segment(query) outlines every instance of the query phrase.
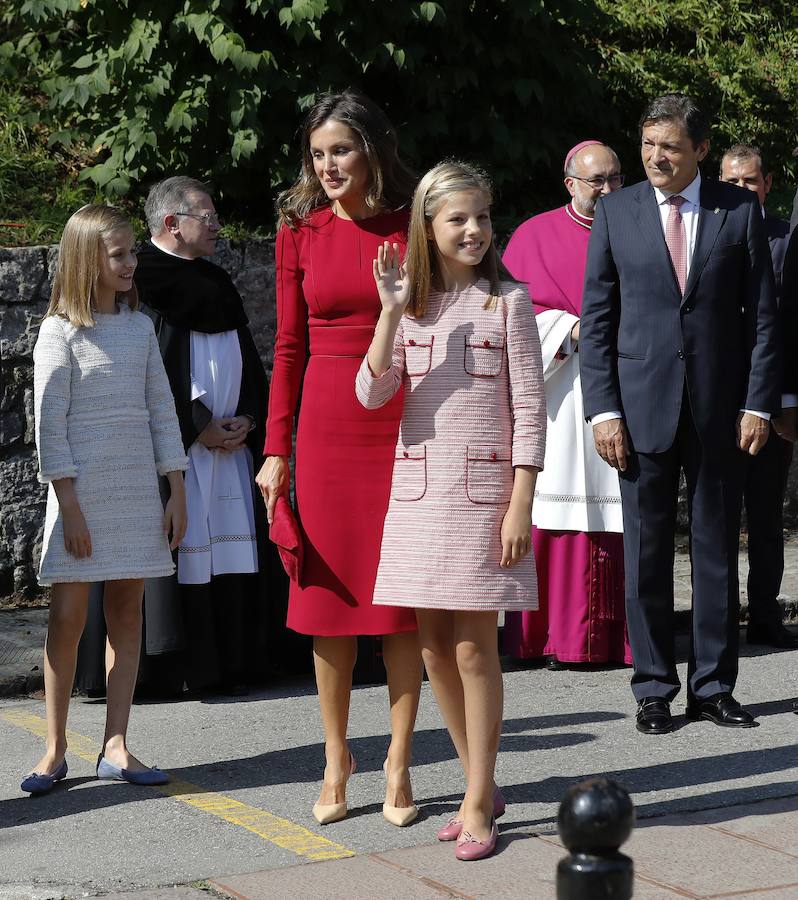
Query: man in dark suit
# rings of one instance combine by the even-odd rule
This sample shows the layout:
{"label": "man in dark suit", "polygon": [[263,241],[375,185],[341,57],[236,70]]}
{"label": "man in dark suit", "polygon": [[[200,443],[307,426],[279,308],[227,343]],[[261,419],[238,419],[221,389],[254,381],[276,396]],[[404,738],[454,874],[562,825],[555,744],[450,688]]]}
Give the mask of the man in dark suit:
{"label": "man in dark suit", "polygon": [[733,697],[738,665],[739,603],[737,564],[745,454],[756,455],[768,439],[770,416],[780,411],[780,365],[773,278],[759,204],[751,192],[701,178],[698,166],[709,150],[709,122],[695,100],[682,95],[666,95],[651,102],[641,118],[641,154],[647,180],[603,198],[598,203],[588,251],[580,345],[580,364],[586,417],[592,422],[597,450],[606,461],[619,469],[624,523],[627,621],[634,665],[632,689],[638,704],[636,727],[643,733],[658,734],[673,730],[669,703],[679,691],[673,631],[673,571],[675,519],[680,468],[685,470],[688,493],[693,593],[692,640],[688,664],[687,714],[690,719],[707,719],[723,726],[749,727],[757,724]]}
{"label": "man in dark suit", "polygon": [[[789,393],[786,385],[782,397],[783,415],[772,420],[773,434],[755,459],[750,460],[744,491],[748,533],[748,601],[749,615],[747,638],[749,643],[791,649],[798,649],[798,638],[783,625],[783,611],[777,600],[784,568],[783,523],[782,509],[793,449],[795,408],[798,404],[798,397]],[[721,160],[720,177],[722,181],[742,187],[755,193],[761,207],[774,273],[777,305],[782,306],[782,279],[790,229],[788,221],[769,215],[765,210],[765,202],[772,185],[772,174],[765,165],[762,151],[753,145],[737,144],[728,149]]]}

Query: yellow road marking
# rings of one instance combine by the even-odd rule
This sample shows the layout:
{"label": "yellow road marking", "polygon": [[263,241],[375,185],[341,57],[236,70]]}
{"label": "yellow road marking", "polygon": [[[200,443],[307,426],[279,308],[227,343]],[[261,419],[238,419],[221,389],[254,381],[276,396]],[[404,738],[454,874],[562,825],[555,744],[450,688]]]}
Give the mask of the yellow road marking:
{"label": "yellow road marking", "polygon": [[[198,810],[244,828],[276,846],[313,861],[339,859],[356,855],[352,850],[318,835],[291,821],[195,784],[180,780],[174,780],[167,784],[153,787],[160,793]],[[46,736],[46,720],[23,710],[2,710],[0,717],[10,724],[42,737]],[[94,765],[101,747],[86,736],[67,730],[68,752]]]}

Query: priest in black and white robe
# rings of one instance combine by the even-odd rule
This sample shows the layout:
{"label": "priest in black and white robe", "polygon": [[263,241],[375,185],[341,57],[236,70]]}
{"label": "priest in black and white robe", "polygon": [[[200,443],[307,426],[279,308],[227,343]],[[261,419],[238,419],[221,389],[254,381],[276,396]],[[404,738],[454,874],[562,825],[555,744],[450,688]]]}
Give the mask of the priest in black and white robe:
{"label": "priest in black and white robe", "polygon": [[[263,505],[254,488],[254,474],[262,463],[268,387],[264,368],[250,332],[241,297],[226,270],[210,261],[221,225],[207,187],[192,179],[176,177],[157,184],[150,192],[145,209],[152,237],[140,248],[136,279],[142,310],[152,317],[173,394],[189,466],[185,476],[188,520],[187,533],[177,552],[177,573],[173,577],[149,580],[145,585],[142,682],[154,694],[178,694],[184,689],[244,693],[249,682],[262,679],[276,664],[278,654],[284,650],[285,578],[268,537]],[[82,647],[79,686],[90,686]]]}

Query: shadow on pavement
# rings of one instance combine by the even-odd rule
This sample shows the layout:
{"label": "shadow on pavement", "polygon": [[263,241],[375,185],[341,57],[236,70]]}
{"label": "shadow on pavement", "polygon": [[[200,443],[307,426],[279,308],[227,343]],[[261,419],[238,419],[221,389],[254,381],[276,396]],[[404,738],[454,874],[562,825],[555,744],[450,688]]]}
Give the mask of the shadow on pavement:
{"label": "shadow on pavement", "polygon": [[[588,711],[567,713],[560,715],[516,718],[506,719],[502,725],[502,735],[512,734],[522,731],[534,729],[546,729],[571,725],[586,724],[611,721],[627,718],[625,714],[614,711]],[[503,750],[505,741],[503,737],[502,744]]]}
{"label": "shadow on pavement", "polygon": [[[781,812],[798,812],[798,784],[793,780],[784,782],[771,783],[766,786],[773,795],[769,797],[762,797],[762,785],[703,794],[690,799],[696,803],[693,811],[686,809],[684,800],[671,800],[636,808],[638,817],[637,827],[648,827],[659,824],[669,824],[658,817],[676,814],[682,815],[689,814],[691,823],[696,824],[712,824],[752,816],[773,814],[773,802],[778,801]],[[647,812],[651,806],[656,806],[655,812]],[[706,812],[706,816],[701,816],[699,812]]]}
{"label": "shadow on pavement", "polygon": [[[626,769],[583,773],[580,778],[606,774],[622,783],[633,794],[650,795],[654,792],[710,785],[734,779],[773,774],[794,768],[798,755],[798,744],[775,748],[750,750]],[[186,781],[204,791],[227,793],[250,788],[318,782],[322,775],[323,746],[321,742],[247,757],[169,769],[174,781]],[[36,823],[142,800],[157,800],[164,796],[147,789],[125,784],[100,783],[81,789],[92,778],[70,778],[45,797],[20,797],[0,802],[0,830],[22,824]],[[604,711],[509,719],[505,724],[501,750],[504,754],[572,746],[596,740],[592,733],[541,731],[624,718],[621,713]],[[774,789],[798,795],[798,783],[789,782],[691,794],[691,796],[637,804],[639,818],[673,812],[749,802],[775,797]],[[504,823],[514,829],[535,827],[550,821],[567,788],[577,779],[570,775],[501,786],[509,803],[552,804],[551,818]],[[445,729],[426,729],[416,733],[414,760],[419,766],[452,760],[451,742]],[[379,772],[389,740],[388,734],[350,739],[350,745],[361,772]],[[425,817],[442,814],[458,808],[461,793],[419,798]],[[791,701],[773,701],[754,708],[760,716],[789,710]],[[380,810],[380,803],[361,808],[360,815]]]}
{"label": "shadow on pavement", "polygon": [[[798,785],[794,780],[768,783],[769,796],[763,796],[763,785],[693,795],[691,798],[680,798],[635,806],[636,819],[635,828],[658,827],[674,824],[683,824],[684,817],[689,816],[690,825],[717,824],[754,816],[798,812]],[[557,807],[552,806],[552,816],[541,819],[513,822],[503,820],[499,827],[518,829],[541,828],[545,831],[555,831]],[[778,804],[778,809],[774,810],[774,804]]]}
{"label": "shadow on pavement", "polygon": [[753,715],[757,717],[774,715],[792,712],[794,708],[795,701],[791,699],[784,699],[780,700],[766,701],[756,704],[746,704],[746,709]]}
{"label": "shadow on pavement", "polygon": [[[574,781],[598,775],[608,776],[618,781],[633,795],[709,784],[794,769],[798,755],[798,744],[775,748],[752,750],[670,762],[631,769],[587,772],[578,779],[571,777],[556,777],[537,782],[501,786],[508,803],[551,803],[553,807],[551,818],[504,823],[516,828],[529,828],[551,822],[556,815],[556,806]],[[798,793],[798,782],[790,782],[734,788],[719,792],[694,793],[690,796],[635,804],[636,814],[640,819],[672,813],[719,807],[740,803],[749,803]]]}
{"label": "shadow on pavement", "polygon": [[[206,791],[224,793],[258,787],[319,782],[323,768],[323,743],[319,743],[272,751],[252,757],[224,760],[181,768],[170,766],[169,773],[174,781],[185,781]],[[100,783],[87,790],[72,790],[93,778],[68,778],[47,795],[40,797],[25,796],[0,802],[0,830],[17,825],[34,823],[141,800],[158,800],[161,795],[148,789],[120,783]],[[533,717],[509,720],[514,732],[503,739],[502,748],[505,753],[523,752],[572,746],[596,740],[593,734],[574,732],[523,734],[519,733],[533,729],[559,728],[575,722],[598,721],[617,716],[613,713],[578,714],[549,717]],[[452,760],[453,752],[446,729],[425,729],[416,732],[414,740],[414,761],[418,766]],[[350,739],[349,743],[360,772],[380,772],[390,738],[388,734]]]}

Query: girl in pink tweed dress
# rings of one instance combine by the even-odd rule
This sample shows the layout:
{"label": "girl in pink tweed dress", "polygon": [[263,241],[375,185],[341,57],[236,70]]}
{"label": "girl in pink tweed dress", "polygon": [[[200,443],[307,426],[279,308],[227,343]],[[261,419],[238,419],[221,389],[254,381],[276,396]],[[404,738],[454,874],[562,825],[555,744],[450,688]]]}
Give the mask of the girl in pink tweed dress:
{"label": "girl in pink tweed dress", "polygon": [[406,266],[400,264],[398,245],[380,247],[373,267],[382,305],[373,341],[356,377],[356,394],[365,408],[380,408],[405,384],[404,406],[394,463],[391,498],[384,528],[374,604],[415,607],[427,672],[466,775],[467,789],[460,811],[439,834],[440,840],[458,840],[456,855],[463,860],[490,855],[496,840],[495,816],[503,812],[504,802],[493,778],[501,724],[502,684],[496,636],[498,610],[537,609],[537,586],[531,546],[531,509],[536,475],[544,460],[546,415],[540,347],[532,304],[525,288],[514,283],[500,263],[492,240],[490,183],[483,174],[462,163],[442,163],[421,180],[413,199]]}

